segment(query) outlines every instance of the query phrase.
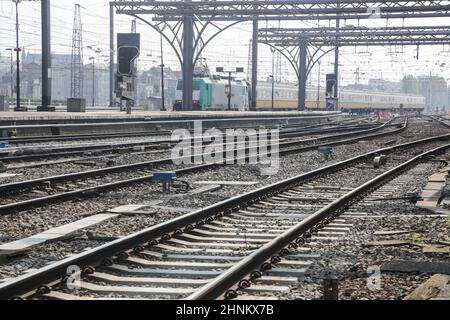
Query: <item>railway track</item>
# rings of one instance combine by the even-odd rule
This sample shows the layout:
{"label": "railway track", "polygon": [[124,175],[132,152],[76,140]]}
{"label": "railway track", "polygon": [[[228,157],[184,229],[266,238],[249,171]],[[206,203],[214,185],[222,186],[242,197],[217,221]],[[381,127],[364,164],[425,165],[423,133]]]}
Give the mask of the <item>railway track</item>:
{"label": "railway track", "polygon": [[[2,140],[13,144],[21,144],[41,142],[73,141],[93,140],[100,139],[130,137],[148,137],[166,135],[171,135],[172,131],[170,130],[164,130],[160,130],[133,132],[101,133],[89,134],[58,135],[46,136],[18,137],[3,137]],[[359,119],[355,119],[331,121],[331,122],[312,125],[296,124],[288,124],[289,120],[280,120],[278,124],[274,126],[274,128],[297,129],[304,131],[318,129],[323,127],[338,126],[353,126],[357,125],[361,122],[366,120],[364,117]],[[239,128],[245,129],[258,128],[254,126],[240,126]],[[192,126],[191,123],[184,127],[188,128]],[[69,126],[77,126],[77,124],[73,124]],[[220,128],[224,130],[228,128]],[[371,125],[369,122],[367,126]],[[232,129],[231,127],[227,129]]]}
{"label": "railway track", "polygon": [[[115,138],[148,137],[165,136],[169,136],[172,134],[172,130],[159,130],[153,131],[132,133],[128,132],[108,133],[100,134],[89,134],[71,135],[43,137],[18,137],[2,139],[4,141],[14,144],[41,143],[46,142],[77,141],[90,140],[88,141]],[[359,126],[356,124],[352,125],[348,124],[339,128],[337,126],[342,124],[340,123],[334,125],[331,123],[312,126],[279,125],[271,128],[280,128],[294,130],[301,132],[336,132],[354,129]],[[360,128],[367,127],[367,128],[376,126],[376,124],[371,124],[367,123],[366,125],[359,125]],[[244,129],[254,129],[259,128],[252,126],[238,127]],[[321,127],[329,127],[326,129],[318,129]],[[223,130],[234,128],[221,128]],[[191,133],[194,131],[190,128]],[[332,127],[336,125],[336,128]]]}
{"label": "railway track", "polygon": [[[247,299],[270,296],[292,284],[311,263],[305,255],[309,253],[308,242],[332,240],[333,236],[345,234],[345,222],[336,217],[348,206],[418,163],[449,148],[450,135],[444,135],[386,148],[365,154],[273,184],[190,213],[69,258],[0,285],[0,299],[26,298],[39,299],[164,299],[171,298],[196,299],[237,298],[239,293],[244,293],[239,297]],[[388,156],[388,163],[381,167],[374,166],[374,158],[381,155]],[[78,276],[82,278],[76,290],[69,290],[67,284],[72,285]],[[68,274],[68,270],[73,270],[76,265],[81,271]],[[417,148],[428,149],[418,155]]]}
{"label": "railway track", "polygon": [[441,117],[432,116],[428,116],[429,119],[433,121],[435,121],[441,124],[443,127],[450,128],[449,119],[448,119]]}
{"label": "railway track", "polygon": [[[46,165],[48,162],[33,162],[38,160],[51,159],[50,164],[54,164],[80,160],[96,159],[100,155],[104,156],[110,154],[120,154],[132,152],[136,152],[139,154],[147,154],[149,149],[155,151],[150,151],[150,153],[167,151],[174,143],[171,139],[164,142],[141,142],[135,143],[132,147],[129,143],[123,144],[119,144],[115,143],[106,145],[83,146],[79,146],[64,148],[50,148],[44,153],[36,153],[36,148],[30,151],[34,154],[20,155],[9,155],[15,151],[5,151],[4,157],[0,157],[0,161],[4,164],[13,163],[7,167],[13,170],[23,168]],[[391,126],[399,127],[399,124],[391,124],[396,120],[392,120],[382,125],[366,130],[361,130],[335,135],[331,135],[299,140],[294,139],[300,137],[296,131],[290,131],[282,133],[280,137],[280,142],[284,142],[284,146],[307,145],[325,143],[326,141],[365,134],[389,128]],[[60,156],[64,160],[54,160]],[[139,147],[137,151],[133,148]]]}
{"label": "railway track", "polygon": [[[16,148],[14,147],[0,151],[0,161],[4,164],[17,163],[21,164],[36,161],[49,159],[52,161],[69,157],[87,158],[91,152],[94,156],[103,155],[112,155],[127,152],[139,152],[151,150],[168,150],[174,143],[170,137],[171,132],[164,133],[160,131],[159,138],[151,141],[127,142],[116,142],[116,141],[69,146],[42,146],[38,145],[34,146]],[[318,130],[289,128],[285,128],[280,131],[280,138],[285,140],[298,138],[308,136],[314,136],[311,138],[302,140],[305,144],[310,143],[316,143],[330,139],[348,136],[354,134],[360,134],[386,128],[391,122],[387,124],[351,126]],[[341,133],[337,135],[322,136],[328,133]],[[320,137],[313,137],[317,135],[323,135]]]}
{"label": "railway track", "polygon": [[[210,169],[221,164],[212,163],[188,167],[180,169],[173,165],[173,158],[156,160],[144,162],[74,173],[6,184],[0,185],[0,191],[4,194],[4,198],[0,200],[0,214],[8,214],[33,207],[42,206],[53,202],[83,197],[88,197],[109,190],[133,184],[151,181],[153,172],[171,170],[176,172],[180,176],[200,170]],[[407,121],[399,128],[394,130],[363,135],[359,132],[354,134],[358,137],[320,144],[298,147],[298,142],[286,142],[280,143],[280,155],[311,151],[323,146],[335,146],[353,143],[362,139],[366,140],[400,132],[406,129]],[[235,158],[238,158],[238,150],[235,150]],[[349,134],[339,135],[347,137]]]}

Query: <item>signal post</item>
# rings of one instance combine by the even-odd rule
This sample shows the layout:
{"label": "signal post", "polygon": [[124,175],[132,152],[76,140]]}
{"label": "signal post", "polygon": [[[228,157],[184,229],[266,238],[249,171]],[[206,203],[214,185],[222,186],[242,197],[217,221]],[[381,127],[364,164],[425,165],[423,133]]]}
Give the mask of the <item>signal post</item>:
{"label": "signal post", "polygon": [[134,67],[135,61],[139,56],[140,52],[140,34],[132,33],[121,33],[117,35],[117,41],[118,65],[116,79],[116,91],[115,89],[116,96],[120,101],[120,106],[122,106],[122,101],[125,101],[126,105],[126,113],[130,115],[136,99],[136,95],[134,83],[133,79],[137,76],[137,72]]}

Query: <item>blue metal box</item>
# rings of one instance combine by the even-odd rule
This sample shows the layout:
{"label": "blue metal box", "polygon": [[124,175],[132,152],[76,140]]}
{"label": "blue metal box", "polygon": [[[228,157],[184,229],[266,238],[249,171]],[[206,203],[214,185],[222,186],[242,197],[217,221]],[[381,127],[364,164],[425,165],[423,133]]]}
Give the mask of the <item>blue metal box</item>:
{"label": "blue metal box", "polygon": [[177,177],[175,172],[155,172],[157,173],[153,173],[153,178],[152,176],[153,181],[162,181],[162,182],[166,181],[170,181],[176,179]]}
{"label": "blue metal box", "polygon": [[318,149],[319,153],[325,154],[329,154],[332,153],[333,149],[334,148],[330,147],[326,146],[328,147],[319,147]]}
{"label": "blue metal box", "polygon": [[0,148],[5,148],[10,147],[10,146],[9,142],[1,141],[0,142]]}

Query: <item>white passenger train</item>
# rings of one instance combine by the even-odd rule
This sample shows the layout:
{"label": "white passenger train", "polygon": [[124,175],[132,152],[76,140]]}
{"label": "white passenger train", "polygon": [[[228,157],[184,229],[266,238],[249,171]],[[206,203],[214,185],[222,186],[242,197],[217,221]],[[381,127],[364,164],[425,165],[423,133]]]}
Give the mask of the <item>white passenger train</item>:
{"label": "white passenger train", "polygon": [[[408,111],[415,111],[420,112],[424,110],[425,106],[425,97],[421,96],[398,93],[390,93],[363,91],[342,89],[339,94],[339,102],[338,106],[339,110],[350,112],[365,112],[369,111],[373,112],[380,111],[397,111],[402,109]],[[274,91],[274,103],[275,109],[292,110],[297,109],[298,104],[297,100],[298,94],[298,86],[291,84],[282,84],[276,83]],[[326,104],[325,89],[320,87],[319,94],[319,99],[317,98],[318,94],[317,88],[308,87],[306,93],[306,109],[314,109],[325,110]],[[272,105],[272,83],[262,82],[257,86],[258,94],[257,108],[260,110],[270,110]]]}
{"label": "white passenger train", "polygon": [[[422,112],[425,107],[425,97],[421,96],[398,93],[361,91],[344,89],[340,91],[339,97],[338,110],[345,112],[357,112],[362,113],[388,111],[396,112],[401,110],[415,112]],[[193,106],[194,110],[228,110],[228,98],[227,93],[228,80],[206,78],[194,78]],[[298,88],[295,84],[275,83],[274,88],[274,110],[298,110]],[[231,110],[240,111],[248,111],[252,101],[250,85],[244,81],[233,80],[231,88],[232,95],[231,102]],[[318,100],[318,88],[308,87],[306,93],[306,109],[311,110],[325,110],[326,106],[325,89],[320,87]],[[272,110],[272,84],[269,82],[259,82],[257,89],[257,110]],[[177,99],[173,110],[181,110],[182,85],[182,81],[179,79],[177,89]]]}

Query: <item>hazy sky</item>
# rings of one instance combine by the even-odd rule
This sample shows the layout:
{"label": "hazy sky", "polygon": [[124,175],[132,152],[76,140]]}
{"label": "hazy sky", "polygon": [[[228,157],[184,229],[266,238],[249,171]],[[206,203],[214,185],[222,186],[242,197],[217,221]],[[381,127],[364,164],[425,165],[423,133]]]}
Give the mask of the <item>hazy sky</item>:
{"label": "hazy sky", "polygon": [[[341,65],[343,83],[354,83],[356,77],[355,70],[360,68],[360,82],[365,82],[370,78],[383,78],[387,80],[399,80],[406,74],[442,74],[446,79],[450,78],[447,66],[441,67],[442,63],[450,63],[450,46],[421,47],[419,60],[415,59],[416,47],[363,47],[342,49]],[[109,39],[108,31],[109,0],[68,0],[60,1],[52,0],[52,51],[59,53],[70,53],[73,24],[74,5],[78,2],[82,7],[84,54],[86,59],[95,53],[86,47],[100,48],[102,52],[98,56],[98,61],[106,65],[108,61]],[[210,44],[204,52],[204,56],[212,69],[218,66],[230,67],[243,66],[247,71],[251,23],[242,23],[225,32]],[[21,46],[32,52],[40,52],[40,2],[24,1],[20,5],[20,36]],[[15,46],[15,5],[9,0],[0,0],[0,55],[6,55],[4,48]],[[159,35],[143,23],[138,22],[137,29],[142,35],[142,49],[139,65],[144,68],[159,64]],[[270,75],[272,56],[270,51],[265,45],[260,45],[260,76],[264,77]],[[116,14],[116,32],[129,32],[131,27],[131,17]],[[427,19],[405,20],[406,25],[445,25],[447,19]],[[166,64],[176,69],[181,68],[169,44],[164,44]],[[363,21],[359,24],[372,27],[390,25],[402,25],[402,21]],[[288,62],[282,60],[281,69],[284,79],[294,81],[295,75]],[[322,61],[322,78],[325,72],[332,72],[334,55],[330,54]],[[318,26],[318,21],[303,22],[291,22],[283,24],[297,27]],[[278,26],[279,22],[261,22],[261,26]],[[314,84],[317,80],[317,70],[310,77]],[[359,22],[347,20],[346,24],[355,24]],[[322,25],[329,25],[328,21],[322,21]]]}

